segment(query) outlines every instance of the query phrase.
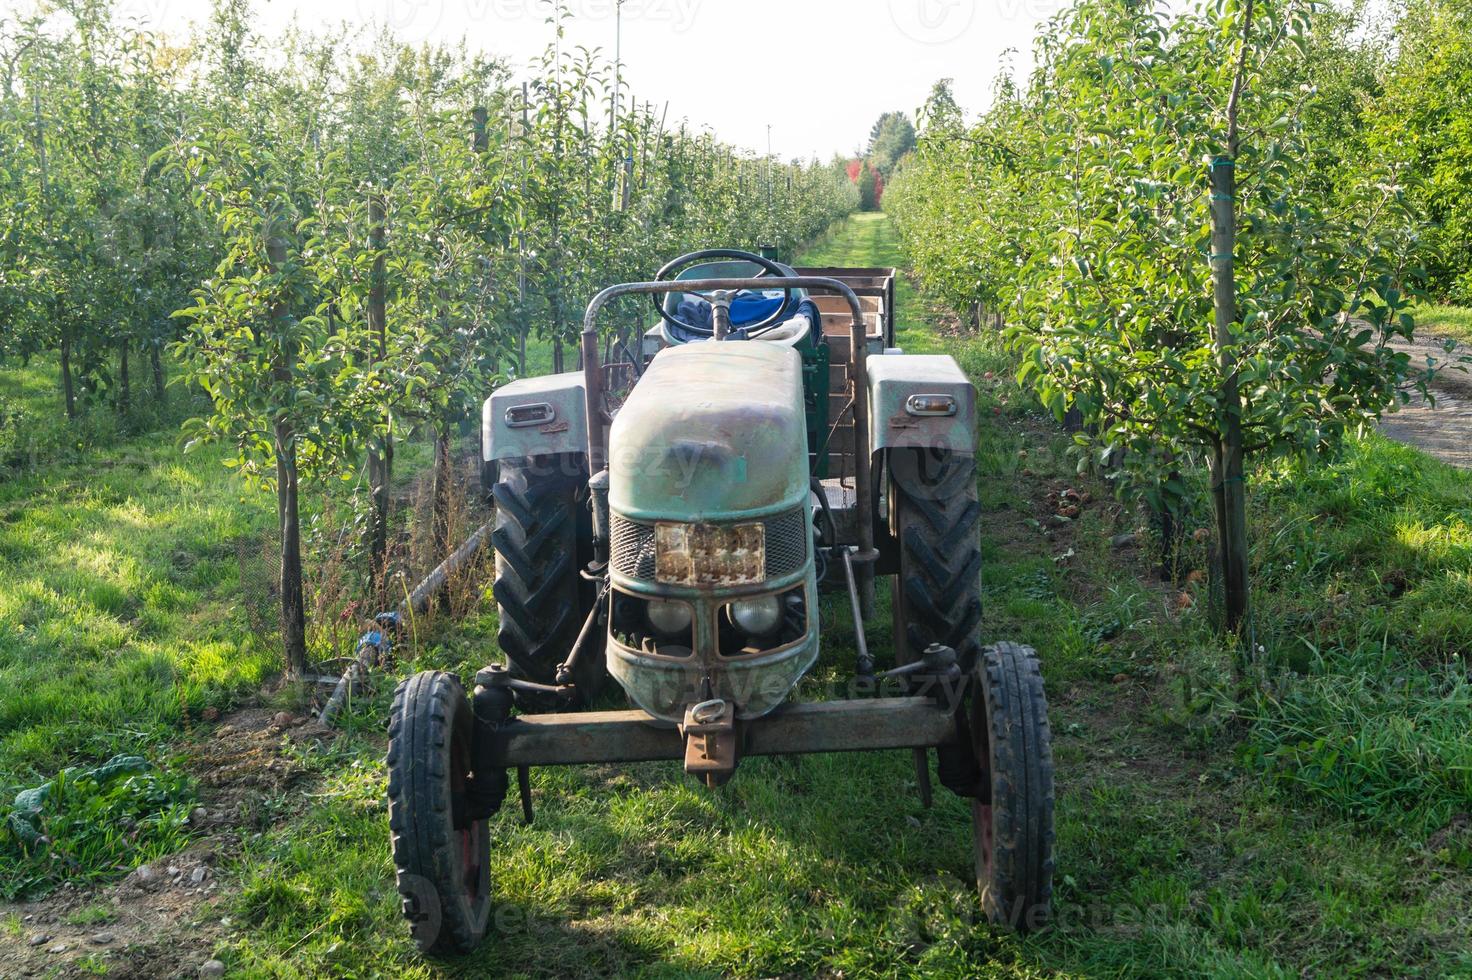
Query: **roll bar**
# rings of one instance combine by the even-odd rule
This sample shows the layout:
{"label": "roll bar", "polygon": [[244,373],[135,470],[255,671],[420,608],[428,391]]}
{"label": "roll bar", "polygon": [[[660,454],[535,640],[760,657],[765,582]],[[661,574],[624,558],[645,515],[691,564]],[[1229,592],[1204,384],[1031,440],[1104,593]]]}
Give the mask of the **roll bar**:
{"label": "roll bar", "polygon": [[606,424],[612,420],[603,409],[602,373],[600,369],[597,318],[604,305],[625,295],[724,290],[791,288],[826,291],[842,295],[851,310],[849,374],[854,387],[855,459],[856,508],[859,516],[859,552],[853,559],[871,563],[875,558],[868,415],[866,358],[867,354],[863,310],[855,292],[840,280],[823,276],[763,277],[721,278],[622,283],[605,288],[594,297],[587,307],[581,339],[589,445],[589,472],[594,475],[607,465]]}

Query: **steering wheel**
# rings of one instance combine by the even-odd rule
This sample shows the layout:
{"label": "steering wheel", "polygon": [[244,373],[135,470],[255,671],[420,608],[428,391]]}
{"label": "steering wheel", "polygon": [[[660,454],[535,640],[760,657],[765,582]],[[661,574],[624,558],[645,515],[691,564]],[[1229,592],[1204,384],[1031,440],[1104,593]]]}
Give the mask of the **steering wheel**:
{"label": "steering wheel", "polygon": [[[675,280],[679,271],[692,264],[713,259],[728,259],[752,262],[763,270],[760,277],[786,277],[788,272],[776,263],[760,255],[743,250],[717,248],[688,253],[669,262],[659,269],[655,277],[656,281]],[[714,329],[687,322],[666,310],[662,294],[651,294],[652,301],[661,318],[675,327],[697,335],[714,336]],[[771,326],[786,318],[793,301],[793,288],[783,287],[783,302],[773,313],[757,323],[742,325],[739,329],[748,335]],[[684,290],[710,302],[712,298],[704,292],[693,290]]]}

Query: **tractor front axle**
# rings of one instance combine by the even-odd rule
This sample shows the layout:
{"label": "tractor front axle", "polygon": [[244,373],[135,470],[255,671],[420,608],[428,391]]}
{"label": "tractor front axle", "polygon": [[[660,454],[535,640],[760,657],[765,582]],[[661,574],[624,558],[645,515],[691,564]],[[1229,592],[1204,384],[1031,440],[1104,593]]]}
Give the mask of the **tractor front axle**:
{"label": "tractor front axle", "polygon": [[[929,748],[948,744],[957,738],[956,714],[929,697],[887,697],[788,704],[757,720],[737,723],[741,739],[740,756],[780,755],[906,748]],[[687,752],[686,739],[675,726],[659,723],[640,709],[517,716],[485,734],[486,763],[499,769],[537,766],[685,760]]]}

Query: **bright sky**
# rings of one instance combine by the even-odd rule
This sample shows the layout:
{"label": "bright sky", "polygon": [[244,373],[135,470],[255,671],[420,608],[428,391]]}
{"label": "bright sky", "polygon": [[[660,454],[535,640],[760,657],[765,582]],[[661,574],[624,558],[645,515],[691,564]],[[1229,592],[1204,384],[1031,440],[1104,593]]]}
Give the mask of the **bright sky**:
{"label": "bright sky", "polygon": [[[957,97],[970,114],[985,105],[1007,49],[1017,49],[1010,62],[1019,69],[1029,69],[1034,28],[1061,8],[1064,0],[622,0],[622,49],[625,79],[637,99],[668,106],[670,120],[688,119],[695,128],[709,127],[720,139],[764,153],[770,124],[771,149],[783,158],[833,155],[862,147],[873,121],[886,109],[914,112],[938,77],[954,77]],[[529,62],[551,37],[545,0],[255,0],[258,29],[270,36],[295,17],[308,29],[387,22],[404,41],[456,42],[464,36],[471,47],[508,58],[517,69]],[[574,17],[568,32],[568,43],[602,47],[611,60],[615,44],[615,0],[561,0]],[[183,33],[191,20],[206,18],[208,6],[200,0],[119,0],[122,13],[160,30]],[[0,0],[1,9],[17,0]]]}

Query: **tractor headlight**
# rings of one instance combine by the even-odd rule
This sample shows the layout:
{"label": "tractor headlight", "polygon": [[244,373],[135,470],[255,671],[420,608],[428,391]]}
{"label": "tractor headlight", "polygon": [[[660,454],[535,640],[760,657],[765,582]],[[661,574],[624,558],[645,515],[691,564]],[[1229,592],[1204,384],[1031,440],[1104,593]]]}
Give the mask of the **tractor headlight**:
{"label": "tractor headlight", "polygon": [[652,599],[647,602],[646,616],[653,630],[660,634],[671,636],[689,631],[692,621],[691,607],[686,603],[675,601]]}
{"label": "tractor headlight", "polygon": [[781,624],[782,616],[781,604],[777,595],[768,595],[755,598],[735,601],[730,606],[732,620],[742,631],[751,636],[764,636],[775,632]]}

